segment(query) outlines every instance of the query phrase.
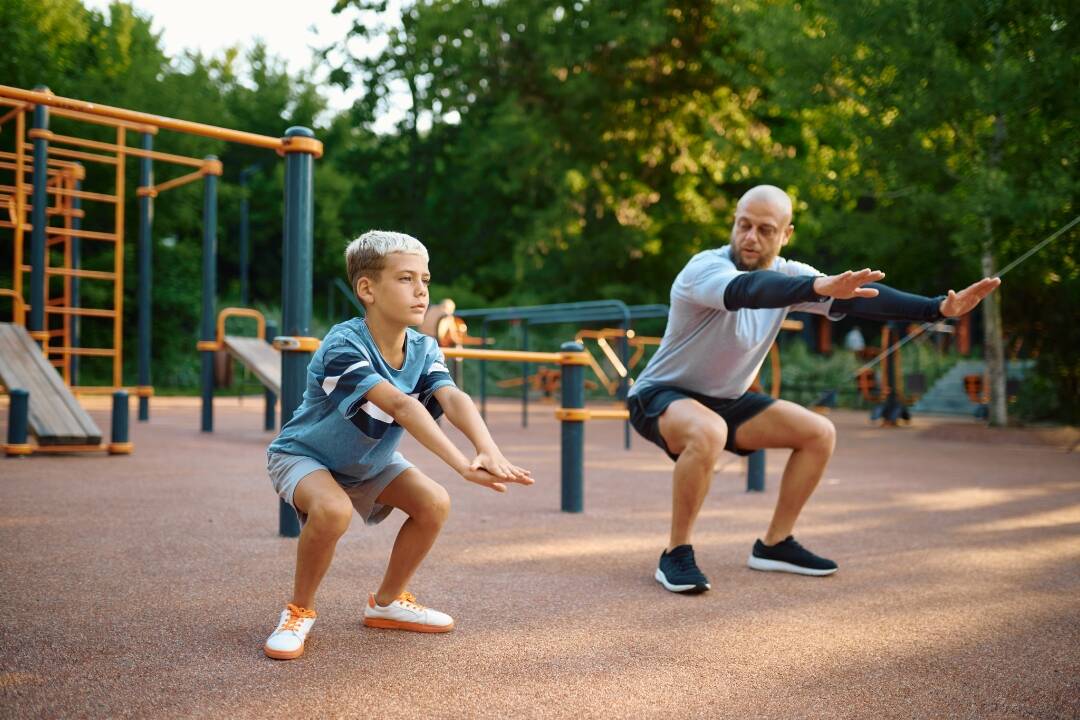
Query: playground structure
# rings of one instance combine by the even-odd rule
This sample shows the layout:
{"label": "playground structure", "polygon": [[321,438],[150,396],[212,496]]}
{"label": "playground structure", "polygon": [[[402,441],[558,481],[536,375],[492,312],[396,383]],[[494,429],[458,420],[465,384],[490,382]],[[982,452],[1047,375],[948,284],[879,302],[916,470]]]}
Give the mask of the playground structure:
{"label": "playground structure", "polygon": [[[125,159],[140,158],[138,269],[138,395],[140,421],[149,417],[150,379],[151,263],[152,201],[159,193],[200,179],[204,180],[201,343],[217,342],[215,323],[217,180],[223,165],[213,156],[197,159],[153,151],[151,138],[162,129],[269,149],[285,157],[283,332],[280,388],[283,418],[289,418],[302,397],[304,376],[314,339],[310,337],[313,197],[312,176],[314,159],[322,155],[322,145],[308,128],[293,127],[277,138],[60,97],[41,87],[33,91],[0,85],[0,104],[11,109],[0,117],[0,125],[14,120],[14,151],[2,157],[0,168],[14,171],[14,183],[0,186],[9,217],[0,227],[13,230],[12,286],[5,295],[12,298],[16,324],[23,324],[51,364],[62,369],[72,386],[39,385],[39,392],[62,395],[66,404],[75,403],[71,393],[115,393],[129,390],[122,387],[124,203],[125,199]],[[49,115],[115,128],[115,142],[107,143],[54,133],[49,127]],[[112,320],[112,344],[108,347],[81,348],[77,339],[78,325],[69,318],[102,318]],[[78,386],[78,357],[112,358],[111,387]],[[79,240],[92,240],[112,244],[114,269],[107,271],[81,269]],[[113,193],[86,192],[77,186],[87,175],[74,160],[114,167]],[[84,214],[76,201],[102,202],[113,206],[113,227],[107,231],[85,230],[78,225]],[[78,281],[112,282],[112,307],[82,308]],[[213,351],[202,346],[203,431],[212,431]],[[154,185],[153,160],[194,168],[191,172]],[[140,132],[141,147],[131,147],[126,140],[128,131]],[[282,514],[282,523],[295,527],[296,521],[291,511]],[[30,255],[24,258],[24,237],[30,231]],[[52,293],[53,278],[62,279],[62,292]],[[50,226],[49,217],[62,217],[63,226]],[[25,114],[33,111],[32,127],[27,133]],[[36,396],[29,399],[31,408],[43,401]],[[51,262],[57,252],[63,255],[60,263]],[[32,185],[24,180],[29,169]],[[9,393],[17,389],[4,382]],[[50,194],[56,201],[50,208]]]}

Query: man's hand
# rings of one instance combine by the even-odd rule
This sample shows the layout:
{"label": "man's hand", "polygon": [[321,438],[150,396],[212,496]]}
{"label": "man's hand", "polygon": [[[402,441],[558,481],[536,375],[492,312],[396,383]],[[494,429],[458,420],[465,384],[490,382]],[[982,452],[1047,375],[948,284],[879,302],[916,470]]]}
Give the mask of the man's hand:
{"label": "man's hand", "polygon": [[526,485],[534,483],[530,476],[523,479],[510,478],[500,483],[500,479],[483,469],[476,469],[469,466],[461,472],[462,477],[466,480],[493,490],[500,493],[505,493],[507,489],[504,482],[514,482]]}
{"label": "man's hand", "polygon": [[988,295],[1001,285],[1000,278],[992,277],[983,279],[971,285],[958,293],[950,289],[947,296],[941,303],[939,307],[940,313],[945,317],[959,317],[971,311]]}
{"label": "man's hand", "polygon": [[867,269],[857,271],[847,271],[839,275],[818,277],[813,284],[813,291],[819,295],[839,299],[849,299],[859,297],[876,297],[878,293],[877,289],[861,287],[866,284],[879,281],[885,277],[884,272]]}
{"label": "man's hand", "polygon": [[476,457],[469,466],[471,470],[483,469],[502,480],[524,484],[532,484],[531,472],[510,463],[497,448],[479,452]]}

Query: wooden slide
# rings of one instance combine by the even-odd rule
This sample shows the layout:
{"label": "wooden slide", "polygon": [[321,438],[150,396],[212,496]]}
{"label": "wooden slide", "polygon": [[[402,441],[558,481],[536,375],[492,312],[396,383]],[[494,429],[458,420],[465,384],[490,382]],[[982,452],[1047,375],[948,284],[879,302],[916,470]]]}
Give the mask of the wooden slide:
{"label": "wooden slide", "polygon": [[25,389],[29,394],[29,426],[39,445],[95,445],[101,442],[102,432],[77,401],[56,370],[49,362],[38,345],[21,325],[0,322],[0,380],[7,389]]}
{"label": "wooden slide", "polygon": [[262,384],[275,394],[280,395],[281,375],[281,353],[263,339],[255,337],[231,336],[225,335],[222,344],[225,350],[240,363],[252,371]]}

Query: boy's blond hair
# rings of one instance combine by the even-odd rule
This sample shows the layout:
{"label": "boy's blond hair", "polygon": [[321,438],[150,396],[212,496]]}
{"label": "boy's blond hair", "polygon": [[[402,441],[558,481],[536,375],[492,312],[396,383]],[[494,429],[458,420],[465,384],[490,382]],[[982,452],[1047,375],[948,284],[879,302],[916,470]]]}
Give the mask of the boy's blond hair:
{"label": "boy's blond hair", "polygon": [[428,262],[429,256],[426,247],[417,239],[404,233],[376,230],[371,230],[361,235],[349,243],[345,251],[346,266],[351,288],[355,294],[358,280],[364,276],[375,279],[386,264],[386,255],[393,253],[402,253],[420,255]]}

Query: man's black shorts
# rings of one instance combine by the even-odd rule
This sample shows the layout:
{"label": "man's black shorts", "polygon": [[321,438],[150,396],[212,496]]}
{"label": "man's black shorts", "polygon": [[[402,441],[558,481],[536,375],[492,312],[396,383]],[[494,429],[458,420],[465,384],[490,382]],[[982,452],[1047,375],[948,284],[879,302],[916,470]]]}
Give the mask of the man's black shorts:
{"label": "man's black shorts", "polygon": [[631,396],[627,401],[631,423],[638,433],[660,447],[675,461],[679,458],[667,448],[659,429],[659,417],[673,401],[688,398],[694,399],[712,410],[724,420],[728,429],[725,449],[740,456],[750,455],[753,451],[735,448],[735,435],[738,427],[770,406],[775,400],[770,396],[750,391],[735,399],[718,399],[673,386],[653,386],[645,389]]}

